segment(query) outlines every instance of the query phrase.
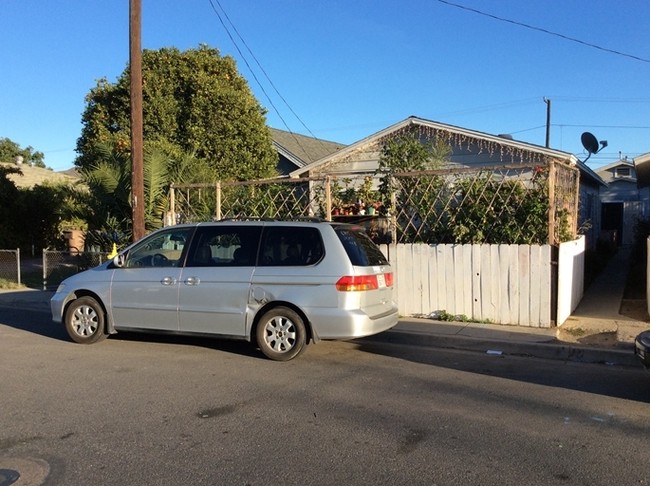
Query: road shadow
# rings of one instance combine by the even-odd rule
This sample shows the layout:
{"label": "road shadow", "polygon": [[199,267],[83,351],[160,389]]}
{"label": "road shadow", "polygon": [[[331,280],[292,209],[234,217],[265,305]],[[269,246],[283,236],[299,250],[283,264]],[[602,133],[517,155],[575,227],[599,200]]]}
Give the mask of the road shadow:
{"label": "road shadow", "polygon": [[9,307],[0,305],[0,324],[49,338],[64,341],[70,341],[69,337],[61,324],[54,323],[51,318],[51,314],[39,308],[35,308],[21,307],[22,308]]}
{"label": "road shadow", "polygon": [[108,337],[108,339],[112,340],[128,342],[153,343],[175,345],[193,346],[223,352],[254,358],[267,359],[255,345],[246,341],[208,336],[200,335],[191,335],[155,332],[148,333],[132,331],[121,331]]}
{"label": "road shadow", "polygon": [[442,368],[524,382],[533,384],[572,390],[647,403],[650,403],[650,373],[643,369],[640,363],[638,367],[625,367],[604,363],[600,364],[576,362],[502,354],[446,348],[441,348],[389,343],[363,338],[354,341],[360,351]]}
{"label": "road shadow", "polygon": [[[158,343],[176,345],[194,346],[253,358],[266,359],[259,349],[254,344],[244,341],[200,335],[186,335],[170,333],[148,333],[132,331],[121,331],[115,334],[108,336],[107,340]],[[5,325],[17,329],[60,341],[72,342],[63,325],[52,321],[50,313],[39,309],[19,308],[0,305],[0,325]]]}

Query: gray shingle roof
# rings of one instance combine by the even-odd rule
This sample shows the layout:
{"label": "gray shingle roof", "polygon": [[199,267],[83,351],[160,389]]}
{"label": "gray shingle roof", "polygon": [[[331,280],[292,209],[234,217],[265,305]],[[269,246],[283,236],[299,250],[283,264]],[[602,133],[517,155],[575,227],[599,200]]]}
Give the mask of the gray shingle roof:
{"label": "gray shingle roof", "polygon": [[344,144],[323,140],[273,128],[270,128],[273,141],[279,151],[286,157],[290,159],[299,167],[310,164],[324,157],[332,154],[347,146]]}

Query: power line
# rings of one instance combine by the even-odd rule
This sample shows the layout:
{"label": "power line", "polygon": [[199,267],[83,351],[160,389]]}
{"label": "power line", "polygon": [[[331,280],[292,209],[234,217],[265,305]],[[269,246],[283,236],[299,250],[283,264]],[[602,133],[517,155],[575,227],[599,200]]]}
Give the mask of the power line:
{"label": "power line", "polygon": [[605,98],[583,97],[554,96],[550,96],[551,99],[565,102],[594,103],[632,103],[636,104],[643,103],[650,103],[650,98]]}
{"label": "power line", "polygon": [[277,88],[252,51],[235,26],[218,0],[209,0],[212,7],[230,39],[244,61],[256,82],[262,91],[275,112],[282,122],[288,132],[292,134],[296,143],[303,151],[308,152],[302,145],[299,140],[291,130],[279,111],[262,85],[236,42],[215,6],[213,1],[216,3],[231,27],[254,61],[275,92],[295,117],[307,131],[315,140],[319,140],[294,110]]}
{"label": "power line", "polygon": [[501,103],[470,108],[444,113],[442,113],[438,116],[454,116],[471,114],[513,107],[515,106],[526,105],[538,102],[539,98],[536,97],[529,98],[506,102]]}
{"label": "power line", "polygon": [[582,124],[567,124],[561,123],[563,124],[552,124],[552,126],[560,127],[585,128],[583,127],[597,128],[620,129],[650,129],[650,126],[645,126],[623,125],[604,125]]}
{"label": "power line", "polygon": [[446,0],[436,0],[440,3],[444,4],[491,18],[495,20],[508,23],[561,38],[573,42],[589,47],[613,54],[629,58],[643,62],[650,63],[650,59],[643,58],[638,56],[607,48],[572,37],[562,34],[521,22],[505,18],[476,9],[459,4]]}
{"label": "power line", "polygon": [[[212,7],[219,20],[231,41],[239,53],[242,59],[248,68],[256,82],[271,105],[278,116],[286,127],[288,128],[286,122],[279,112],[277,108],[273,103],[273,102],[254,72],[247,59],[243,54],[238,44],[233,37],[230,31],[226,25],[221,15],[215,6],[213,0],[209,0]],[[215,0],[221,9],[223,12],[223,9],[217,0]],[[225,10],[224,13],[225,16]]]}
{"label": "power line", "polygon": [[[561,128],[565,127],[574,128],[596,128],[619,129],[650,129],[650,126],[621,125],[598,125],[583,123],[585,124],[573,124],[559,123],[555,123],[550,125],[553,127],[557,127]],[[547,125],[538,125],[540,126],[531,127],[511,132],[508,132],[512,135],[544,128]]]}

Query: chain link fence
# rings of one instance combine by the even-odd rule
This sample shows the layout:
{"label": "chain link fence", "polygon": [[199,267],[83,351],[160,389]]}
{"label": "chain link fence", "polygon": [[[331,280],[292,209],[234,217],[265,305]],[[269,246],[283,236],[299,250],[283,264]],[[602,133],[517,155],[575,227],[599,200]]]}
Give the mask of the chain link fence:
{"label": "chain link fence", "polygon": [[88,252],[43,250],[42,271],[42,290],[55,290],[63,279],[87,269],[95,267],[107,260],[108,253],[100,252]]}
{"label": "chain link fence", "polygon": [[89,252],[69,251],[43,250],[41,258],[33,258],[27,259],[21,258],[20,249],[14,250],[0,250],[0,288],[15,288],[25,286],[47,290],[53,290],[66,278],[81,271],[95,267],[106,261],[109,253],[103,252]]}
{"label": "chain link fence", "polygon": [[346,176],[297,179],[278,179],[230,183],[171,185],[169,224],[237,218],[283,219],[290,218],[317,218],[365,224],[378,242],[449,244],[556,244],[576,238],[579,191],[579,173],[576,168],[552,161],[530,165],[485,166],[480,168],[454,168],[404,173],[369,173]]}
{"label": "chain link fence", "polygon": [[21,273],[20,250],[16,249],[17,250],[0,250],[0,282],[7,282],[16,283],[19,287],[21,284]]}

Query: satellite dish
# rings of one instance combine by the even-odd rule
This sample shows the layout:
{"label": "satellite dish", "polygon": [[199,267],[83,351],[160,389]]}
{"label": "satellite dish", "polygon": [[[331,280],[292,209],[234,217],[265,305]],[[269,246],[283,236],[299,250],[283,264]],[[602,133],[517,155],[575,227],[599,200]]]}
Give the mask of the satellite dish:
{"label": "satellite dish", "polygon": [[[581,136],[581,141],[583,146],[589,155],[588,154],[587,158],[583,161],[586,162],[592,154],[596,154],[597,153],[608,145],[608,142],[605,140],[599,142],[593,134],[589,132],[584,132]],[[600,143],[600,148],[598,147]]]}
{"label": "satellite dish", "polygon": [[599,150],[599,144],[596,138],[592,133],[588,132],[584,132],[581,136],[581,140],[582,144],[585,149],[589,154],[589,155],[597,153]]}

